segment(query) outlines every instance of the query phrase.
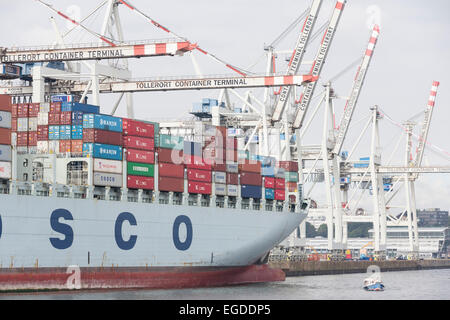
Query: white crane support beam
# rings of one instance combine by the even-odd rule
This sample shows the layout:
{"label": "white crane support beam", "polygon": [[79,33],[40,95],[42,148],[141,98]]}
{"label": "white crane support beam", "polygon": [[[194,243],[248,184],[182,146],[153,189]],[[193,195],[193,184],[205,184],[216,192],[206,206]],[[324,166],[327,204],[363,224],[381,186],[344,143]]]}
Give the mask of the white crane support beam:
{"label": "white crane support beam", "polygon": [[[398,167],[394,166],[384,167],[381,166],[377,168],[377,174],[393,174],[416,173],[450,173],[450,167]],[[342,174],[363,174],[367,168],[353,168],[349,169],[341,169]]]}
{"label": "white crane support beam", "polygon": [[[344,8],[345,0],[343,1],[337,1],[331,18],[327,28],[325,32],[320,46],[311,69],[310,74],[314,76],[319,77],[324,64],[341,16]],[[316,82],[308,84],[305,88],[300,98],[295,119],[293,123],[293,128],[301,128],[305,114],[310,103],[316,86]]]}
{"label": "white crane support beam", "polygon": [[[323,0],[314,0],[310,10],[309,14],[306,18],[296,44],[294,51],[288,65],[287,75],[293,75],[297,73],[302,61],[305,50],[312,31],[317,19],[317,16],[321,6]],[[288,99],[291,87],[287,86],[283,86],[280,91],[280,93],[272,117],[272,121],[280,121],[283,112]]]}
{"label": "white crane support beam", "polygon": [[[182,79],[165,79],[142,81],[129,80],[128,82],[115,82],[99,83],[99,93],[141,92],[156,91],[191,90],[208,89],[237,88],[268,87],[281,86],[279,85],[290,86],[296,85],[300,86],[310,82],[318,80],[314,77],[309,75],[297,76],[265,76],[243,77],[221,77]],[[47,87],[49,93],[71,92],[73,93],[84,92],[88,84],[86,83],[79,83],[64,87]],[[25,87],[10,87],[0,88],[0,94],[21,95],[28,95],[32,94],[32,87],[27,86]]]}
{"label": "white crane support beam", "polygon": [[189,42],[183,41],[160,42],[137,44],[120,44],[112,46],[99,44],[83,45],[74,45],[63,48],[22,49],[4,49],[0,50],[0,63],[33,63],[42,62],[65,61],[97,60],[108,59],[131,58],[180,55],[195,48]]}
{"label": "white crane support beam", "polygon": [[379,26],[375,25],[372,32],[364,57],[358,69],[349,98],[345,106],[343,115],[339,126],[339,130],[336,137],[336,143],[333,150],[333,154],[339,154],[341,150],[344,140],[348,130],[349,125],[353,115],[357,102],[359,96],[373,55],[379,34]]}

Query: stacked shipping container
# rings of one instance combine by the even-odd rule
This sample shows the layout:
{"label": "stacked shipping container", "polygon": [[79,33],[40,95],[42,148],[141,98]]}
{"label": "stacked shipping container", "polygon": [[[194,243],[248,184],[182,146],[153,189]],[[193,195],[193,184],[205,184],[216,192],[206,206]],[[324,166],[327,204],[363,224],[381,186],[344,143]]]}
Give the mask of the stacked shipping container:
{"label": "stacked shipping container", "polygon": [[137,189],[152,190],[154,189],[154,170],[155,160],[154,125],[131,119],[123,119],[123,145],[126,149],[127,171],[127,188]]}
{"label": "stacked shipping container", "polygon": [[11,97],[4,95],[0,95],[0,179],[11,179],[11,128],[12,123],[11,106]]}
{"label": "stacked shipping container", "polygon": [[184,169],[183,158],[184,140],[182,137],[160,134],[160,138],[158,152],[158,187],[160,191],[180,192],[184,192]]}

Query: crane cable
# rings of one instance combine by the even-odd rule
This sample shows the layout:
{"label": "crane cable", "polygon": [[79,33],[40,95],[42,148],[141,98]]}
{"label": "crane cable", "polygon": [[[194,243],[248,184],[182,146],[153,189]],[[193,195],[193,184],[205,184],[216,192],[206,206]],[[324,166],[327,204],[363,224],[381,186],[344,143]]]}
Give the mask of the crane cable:
{"label": "crane cable", "polygon": [[[151,22],[152,24],[166,32],[173,35],[178,38],[187,42],[192,43],[187,39],[177,34],[160,24],[149,16],[137,8],[133,6],[128,2],[124,0],[117,0],[123,4],[131,10],[136,12],[143,17]],[[218,62],[225,65],[227,67],[245,77],[249,72],[240,68],[236,67],[219,58],[213,54],[201,48],[196,44],[192,44],[194,48]]]}
{"label": "crane cable", "polygon": [[89,29],[79,22],[67,16],[67,15],[60,11],[56,9],[51,5],[41,0],[34,0],[37,1],[48,8],[56,13],[65,19],[78,26],[79,26],[86,31],[92,35],[98,38],[104,42],[111,46],[116,46],[112,39],[108,39],[108,37],[102,35],[96,32]]}

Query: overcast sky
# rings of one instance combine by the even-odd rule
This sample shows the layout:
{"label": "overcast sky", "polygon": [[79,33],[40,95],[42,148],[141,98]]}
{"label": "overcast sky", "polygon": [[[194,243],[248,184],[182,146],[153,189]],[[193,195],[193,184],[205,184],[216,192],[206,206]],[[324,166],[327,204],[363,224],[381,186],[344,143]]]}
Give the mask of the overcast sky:
{"label": "overcast sky", "polygon": [[[450,153],[450,60],[450,21],[448,17],[450,2],[446,0],[421,1],[417,0],[348,0],[319,83],[331,78],[363,54],[370,35],[369,25],[374,21],[381,24],[380,38],[354,116],[354,124],[350,129],[344,148],[349,150],[365,122],[360,120],[369,115],[369,106],[378,105],[397,122],[402,122],[425,109],[433,79],[441,82],[429,136],[430,142]],[[269,44],[311,4],[312,0],[279,0],[215,1],[199,0],[183,1],[169,0],[163,1],[129,0],[133,4],[159,23],[231,64],[245,69],[259,61],[250,71],[263,74],[265,66],[263,44]],[[34,0],[0,0],[2,4],[2,34],[0,45],[6,47],[51,44],[56,38],[49,19],[54,13]],[[193,103],[204,97],[217,97],[218,90],[189,92],[142,93],[134,95],[136,117],[152,120],[186,117]],[[165,57],[128,60],[134,77],[152,77],[166,75],[182,76],[196,74],[188,54],[183,57]],[[450,210],[450,175],[423,174],[416,185],[417,208],[439,207]],[[168,34],[155,27],[134,12],[121,5],[120,12],[126,40],[158,39],[169,38]],[[80,17],[85,17],[103,1],[88,0],[46,0],[62,12],[76,12],[79,7]],[[401,131],[386,120],[382,120],[380,124],[384,161],[389,158]],[[196,51],[195,55],[203,74],[230,74],[228,69]],[[356,66],[332,84],[338,95],[348,96],[356,70]],[[321,132],[322,111],[305,138],[306,144],[319,144]],[[450,157],[439,156],[427,150],[423,165],[450,165]],[[335,4],[335,0],[324,0],[316,28],[327,21]],[[300,25],[283,40],[276,49],[281,50],[291,50],[298,35]],[[67,38],[67,43],[98,41],[85,32],[76,31]],[[104,8],[84,23],[91,29],[99,31],[103,20]],[[101,95],[102,112],[107,113],[111,110],[117,94]],[[304,60],[313,60],[321,37],[310,44]],[[356,156],[368,155],[370,139],[366,138]],[[279,54],[276,67],[281,71],[286,69],[285,55]],[[337,119],[339,119],[346,101],[335,100]],[[404,142],[393,163],[403,163]],[[64,33],[68,26],[64,19],[56,17],[57,24]],[[122,102],[118,114],[126,116],[126,108]],[[415,118],[418,123],[416,133],[423,117]],[[306,72],[310,66],[301,67],[301,72]],[[253,90],[260,97],[262,90]],[[318,85],[316,93],[323,89]]]}

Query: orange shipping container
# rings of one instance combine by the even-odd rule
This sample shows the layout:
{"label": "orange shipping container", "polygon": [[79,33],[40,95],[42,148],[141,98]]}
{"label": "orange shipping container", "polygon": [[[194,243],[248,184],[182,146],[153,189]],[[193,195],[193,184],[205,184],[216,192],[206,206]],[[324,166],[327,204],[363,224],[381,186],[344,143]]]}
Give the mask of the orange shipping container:
{"label": "orange shipping container", "polygon": [[4,128],[0,128],[0,144],[7,145],[11,145],[11,129]]}
{"label": "orange shipping container", "polygon": [[258,161],[254,160],[240,159],[239,167],[239,171],[252,172],[256,173],[260,173],[261,171],[261,163]]}
{"label": "orange shipping container", "polygon": [[8,95],[0,95],[0,111],[12,112],[11,111],[11,97]]}
{"label": "orange shipping container", "polygon": [[71,153],[78,154],[82,154],[83,148],[83,140],[71,140]]}

